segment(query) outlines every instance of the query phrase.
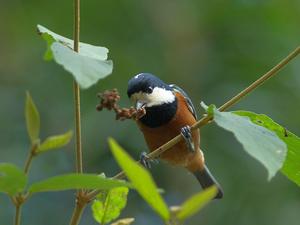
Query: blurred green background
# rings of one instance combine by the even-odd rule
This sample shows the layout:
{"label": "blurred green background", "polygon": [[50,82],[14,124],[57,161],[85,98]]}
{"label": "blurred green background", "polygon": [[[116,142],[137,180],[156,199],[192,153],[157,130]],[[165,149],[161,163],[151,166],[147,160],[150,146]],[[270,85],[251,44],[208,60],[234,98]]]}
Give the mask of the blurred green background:
{"label": "blurred green background", "polygon": [[[178,84],[189,93],[200,115],[203,111],[199,105],[201,100],[208,104],[220,105],[272,67],[300,43],[300,0],[235,0],[231,1],[175,0],[103,0],[99,1],[82,1],[81,14],[81,41],[108,47],[110,51],[110,57],[114,62],[113,74],[88,90],[82,91],[82,123],[84,159],[84,171],[92,173],[105,172],[107,176],[112,176],[119,170],[107,146],[107,137],[112,136],[137,159],[141,151],[146,151],[146,146],[142,136],[134,122],[130,121],[120,122],[114,120],[114,114],[106,111],[99,113],[94,109],[98,101],[96,97],[97,92],[117,87],[122,95],[121,105],[130,106],[125,93],[128,79],[139,72],[152,72],[167,82]],[[8,161],[23,166],[29,146],[24,119],[24,108],[25,90],[30,91],[40,111],[42,123],[42,137],[63,132],[74,128],[72,82],[72,77],[54,62],[46,63],[42,58],[45,48],[45,43],[36,33],[36,24],[41,24],[64,36],[72,37],[72,20],[73,2],[57,0],[48,1],[26,0],[1,0],[0,15],[0,25],[1,29],[0,42],[0,162]],[[222,201],[214,201],[202,211],[187,222],[186,225],[217,225],[222,224],[255,225],[299,225],[300,188],[280,174],[267,183],[267,173],[263,166],[246,154],[230,133],[224,131],[211,124],[201,129],[201,140],[207,163],[224,188],[225,196]],[[300,57],[277,75],[233,108],[244,109],[266,114],[300,136],[300,89]],[[23,225],[37,225],[68,224],[74,205],[74,191],[57,193],[47,193],[34,195],[26,204],[23,211]],[[184,199],[201,190],[196,180],[185,170],[160,163],[151,170],[158,185],[166,191],[164,197],[170,205],[180,204]],[[36,181],[47,177],[74,171],[73,143],[62,151],[50,152],[34,160],[30,176],[30,181]],[[136,217],[136,224],[150,225],[163,223],[135,192],[130,192],[128,204],[121,217]],[[0,198],[0,224],[11,224],[14,213],[14,209],[9,199],[1,193]],[[96,224],[91,215],[91,209],[86,209],[81,224],[91,225]]]}

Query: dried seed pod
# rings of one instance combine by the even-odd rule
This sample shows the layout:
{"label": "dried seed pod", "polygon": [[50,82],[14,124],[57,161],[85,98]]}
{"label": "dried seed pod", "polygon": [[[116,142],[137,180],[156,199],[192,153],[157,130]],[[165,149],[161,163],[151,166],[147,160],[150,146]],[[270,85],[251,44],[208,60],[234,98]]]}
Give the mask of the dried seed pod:
{"label": "dried seed pod", "polygon": [[102,93],[98,93],[96,97],[100,98],[100,102],[96,107],[97,110],[100,111],[106,108],[106,109],[110,110],[114,110],[116,114],[116,120],[120,120],[123,121],[127,119],[132,119],[137,120],[139,119],[146,114],[146,112],[144,108],[138,109],[138,110],[133,107],[127,108],[120,108],[118,105],[118,101],[120,100],[120,96],[116,88],[112,90],[107,90]]}

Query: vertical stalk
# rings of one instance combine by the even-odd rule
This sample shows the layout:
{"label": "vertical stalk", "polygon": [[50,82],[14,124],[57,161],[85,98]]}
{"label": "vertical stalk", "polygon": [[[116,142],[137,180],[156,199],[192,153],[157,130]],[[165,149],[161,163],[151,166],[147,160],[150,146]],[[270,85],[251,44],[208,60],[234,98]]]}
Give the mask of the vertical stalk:
{"label": "vertical stalk", "polygon": [[78,198],[77,199],[76,206],[75,206],[72,217],[70,223],[70,225],[78,225],[85,208],[87,204],[85,203],[87,202],[80,202]]}
{"label": "vertical stalk", "polygon": [[[81,132],[81,124],[80,103],[80,91],[78,83],[74,80],[73,84],[74,92],[74,98],[75,114],[76,144],[76,171],[77,173],[81,173],[83,172],[82,159],[82,153]],[[74,51],[79,52],[79,48],[80,30],[80,0],[74,0]]]}
{"label": "vertical stalk", "polygon": [[20,225],[21,213],[21,204],[17,204],[15,208],[16,211],[15,212],[14,225]]}
{"label": "vertical stalk", "polygon": [[[82,148],[81,135],[81,125],[80,102],[80,91],[78,83],[74,80],[73,83],[74,98],[75,116],[76,140],[76,172],[78,173],[82,173],[83,171]],[[87,202],[85,199],[85,194],[84,190],[78,190],[76,198],[76,204],[70,221],[70,225],[78,225],[81,218],[83,212],[87,204]],[[80,0],[74,0],[74,46],[73,48],[75,52],[79,52],[80,27]]]}

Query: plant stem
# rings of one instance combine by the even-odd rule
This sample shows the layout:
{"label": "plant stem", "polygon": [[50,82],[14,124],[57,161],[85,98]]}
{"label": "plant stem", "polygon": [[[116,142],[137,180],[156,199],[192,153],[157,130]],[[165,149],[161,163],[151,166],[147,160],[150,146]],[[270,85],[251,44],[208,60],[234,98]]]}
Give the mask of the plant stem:
{"label": "plant stem", "polygon": [[[270,70],[246,88],[232,98],[217,109],[220,111],[224,111],[237,103],[245,96],[261,85],[270,78],[272,77],[300,53],[300,46],[299,46],[275,66]],[[175,137],[147,155],[151,159],[159,157],[162,153],[166,151],[182,140],[182,135],[180,134]],[[212,116],[206,115],[194,124],[191,128],[191,130],[197,129],[209,123],[213,119]],[[97,190],[91,190],[86,196],[91,200],[100,192]],[[113,177],[115,179],[120,179],[125,177],[123,170]]]}
{"label": "plant stem", "polygon": [[79,87],[76,81],[73,82],[74,92],[74,98],[75,114],[75,118],[76,136],[76,172],[78,173],[82,173],[83,171],[82,149],[81,136],[81,124],[80,105],[80,92]]}
{"label": "plant stem", "polygon": [[[27,200],[28,196],[28,194],[24,194],[20,193],[14,197],[11,198],[11,199],[15,206],[15,214],[14,223],[15,225],[19,225],[21,220],[21,211],[23,203]],[[34,143],[36,144],[32,144],[32,146],[27,157],[24,168],[24,172],[27,176],[34,156],[36,155],[36,150],[39,144],[40,143]]]}
{"label": "plant stem", "polygon": [[31,150],[27,157],[27,159],[25,163],[24,169],[24,173],[27,175],[29,171],[32,160],[34,156],[34,155]]}
{"label": "plant stem", "polygon": [[[73,84],[74,90],[74,96],[75,116],[76,136],[76,169],[77,173],[81,173],[83,172],[82,157],[82,153],[81,132],[81,124],[80,103],[80,91],[78,83],[74,80]],[[80,28],[80,0],[74,0],[74,51],[79,52],[79,48]]]}
{"label": "plant stem", "polygon": [[[79,173],[83,173],[83,164],[82,153],[81,130],[81,125],[80,102],[80,91],[78,83],[74,80],[73,82],[74,94],[75,117],[76,137],[76,172]],[[85,191],[81,189],[77,191],[76,202],[72,217],[70,221],[70,225],[78,225],[81,218],[83,212],[88,202],[85,197]],[[73,48],[75,52],[79,52],[80,27],[80,0],[74,0],[74,46]]]}
{"label": "plant stem", "polygon": [[21,209],[22,205],[21,204],[17,204],[15,208],[15,212],[14,225],[20,225],[21,213]]}
{"label": "plant stem", "polygon": [[24,170],[24,172],[27,176],[33,159],[36,154],[36,151],[38,147],[39,143],[34,143],[36,144],[32,144],[31,148],[27,157],[27,159],[25,163]]}
{"label": "plant stem", "polygon": [[70,223],[70,225],[78,225],[84,210],[87,204],[87,202],[81,202],[78,196],[76,203]]}

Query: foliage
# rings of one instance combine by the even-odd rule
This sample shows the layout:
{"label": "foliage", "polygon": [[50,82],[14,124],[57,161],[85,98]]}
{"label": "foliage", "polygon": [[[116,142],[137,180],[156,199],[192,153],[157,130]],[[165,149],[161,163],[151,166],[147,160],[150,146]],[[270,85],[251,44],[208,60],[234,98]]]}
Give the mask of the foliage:
{"label": "foliage", "polygon": [[209,202],[216,196],[218,189],[214,186],[210,187],[205,190],[196,194],[195,194],[184,202],[179,208],[180,209],[176,215],[177,219],[182,221],[190,217],[199,211]]}
{"label": "foliage", "polygon": [[37,153],[41,153],[50,150],[52,150],[63,147],[64,146],[69,143],[73,135],[73,132],[71,131],[69,131],[64,134],[51,136],[49,137],[40,144],[36,151]]}
{"label": "foliage", "polygon": [[83,43],[79,43],[79,52],[72,51],[74,42],[71,40],[55,33],[40,25],[37,25],[38,32],[43,38],[47,44],[47,50],[44,57],[47,60],[51,60],[53,57],[56,62],[64,67],[64,69],[71,73],[82,88],[85,89],[96,83],[100,79],[102,79],[111,74],[113,66],[112,60],[107,60],[108,49],[104,47],[94,46],[89,44]]}
{"label": "foliage", "polygon": [[117,143],[114,139],[110,138],[109,143],[111,150],[115,158],[119,165],[123,170],[128,178],[132,183],[133,186],[149,205],[165,220],[167,220],[170,218],[170,214],[168,208],[166,204],[158,192],[158,189],[156,185],[148,171],[139,164],[134,161]]}
{"label": "foliage", "polygon": [[281,172],[298,185],[300,186],[299,161],[300,163],[300,138],[272,120],[272,119],[267,116],[263,114],[257,114],[252,112],[246,111],[234,111],[234,113],[238,115],[247,117],[254,123],[258,125],[266,128],[276,133],[277,136],[283,141],[284,141],[288,149],[286,158],[284,162],[282,169],[281,167]]}
{"label": "foliage", "polygon": [[110,138],[109,141],[110,147],[115,157],[121,168],[122,168],[134,187],[140,194],[149,205],[168,223],[172,224],[176,221],[183,221],[190,217],[200,210],[210,201],[215,197],[217,192],[217,188],[213,186],[202,192],[195,194],[183,203],[175,215],[175,217],[171,217],[170,210],[173,207],[168,208],[167,205],[157,191],[159,190],[155,184],[152,177],[148,171],[139,164],[134,161],[117,143],[114,139]]}
{"label": "foliage", "polygon": [[213,116],[215,122],[219,126],[227,130],[232,132],[237,139],[243,146],[244,150],[248,153],[253,157],[259,161],[267,168],[268,172],[268,178],[271,179],[282,166],[284,162],[286,155],[287,149],[286,145],[273,131],[261,126],[259,126],[252,122],[249,118],[241,116],[231,112],[220,112],[213,106],[209,107],[205,107],[208,109],[208,113]]}
{"label": "foliage", "polygon": [[40,116],[38,111],[35,105],[29,92],[26,92],[25,114],[27,128],[28,134],[30,138],[32,144],[36,143],[39,139],[40,125]]}
{"label": "foliage", "polygon": [[29,92],[26,93],[25,115],[28,134],[31,140],[32,150],[32,155],[35,156],[36,154],[43,153],[47,151],[63,147],[68,144],[71,140],[73,134],[72,130],[65,133],[60,135],[56,135],[48,137],[41,143],[40,144],[40,139],[39,135],[40,131],[40,117],[39,112]]}
{"label": "foliage", "polygon": [[114,188],[107,191],[101,191],[97,196],[92,205],[93,216],[97,222],[104,225],[119,217],[121,210],[125,207],[127,202],[128,188],[124,187],[116,187],[118,188]]}
{"label": "foliage", "polygon": [[117,187],[124,186],[130,187],[130,184],[122,181],[105,178],[101,176],[92,174],[64,174],[66,175],[61,175],[54,177],[46,179],[46,180],[35,183],[30,186],[29,191],[33,193],[35,192],[58,191],[73,189],[101,189],[105,190]]}
{"label": "foliage", "polygon": [[0,166],[0,192],[3,192],[12,196],[16,195],[18,193],[23,191],[27,183],[28,178],[27,177],[23,171],[16,166],[12,164],[6,163],[1,163]]}

